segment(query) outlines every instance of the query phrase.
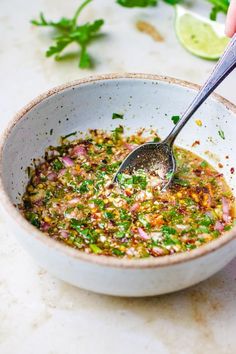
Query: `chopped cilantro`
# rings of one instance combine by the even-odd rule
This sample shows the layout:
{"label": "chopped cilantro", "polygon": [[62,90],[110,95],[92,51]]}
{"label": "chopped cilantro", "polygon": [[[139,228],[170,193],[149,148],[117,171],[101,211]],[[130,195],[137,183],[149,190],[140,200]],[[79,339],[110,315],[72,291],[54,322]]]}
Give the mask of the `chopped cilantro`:
{"label": "chopped cilantro", "polygon": [[125,7],[130,7],[128,8],[137,7],[141,7],[156,6],[157,4],[157,0],[117,0],[117,3]]}
{"label": "chopped cilantro", "polygon": [[168,3],[168,4],[173,6],[177,4],[182,2],[182,0],[162,0],[167,3]]}
{"label": "chopped cilantro", "polygon": [[127,211],[126,209],[120,209],[119,211],[121,220],[127,220],[131,217],[130,216]]}
{"label": "chopped cilantro", "polygon": [[208,166],[208,163],[204,160],[203,160],[200,165],[200,167],[204,168]]}
{"label": "chopped cilantro", "polygon": [[52,165],[54,170],[57,171],[61,170],[64,166],[64,164],[57,158],[53,161]]}
{"label": "chopped cilantro", "polygon": [[118,231],[114,234],[116,238],[121,238],[125,237],[126,233],[126,231],[122,230],[124,231],[120,230],[122,231]]}
{"label": "chopped cilantro", "polygon": [[226,225],[224,228],[225,231],[227,231],[231,230],[232,226],[233,225]]}
{"label": "chopped cilantro", "polygon": [[188,180],[186,180],[175,177],[174,179],[174,183],[181,186],[188,187],[190,184]]}
{"label": "chopped cilantro", "polygon": [[121,221],[123,222],[118,222],[117,225],[118,226],[120,231],[128,231],[129,227],[130,229],[131,222],[129,221]]}
{"label": "chopped cilantro", "polygon": [[124,114],[114,113],[112,115],[112,119],[123,119],[124,118]]}
{"label": "chopped cilantro", "polygon": [[165,225],[163,226],[162,226],[161,230],[164,235],[172,235],[176,234],[176,230],[173,228]]}
{"label": "chopped cilantro", "polygon": [[77,204],[76,206],[78,210],[83,210],[84,209],[84,205],[82,204]]}
{"label": "chopped cilantro", "polygon": [[164,237],[164,238],[163,242],[165,246],[174,245],[179,243],[178,239],[172,237],[178,232],[173,228],[165,225],[163,226],[162,226],[161,230]]}
{"label": "chopped cilantro", "polygon": [[33,169],[32,168],[28,166],[27,168],[27,172],[28,178],[31,178],[33,173]]}
{"label": "chopped cilantro", "polygon": [[83,221],[74,219],[71,219],[71,227],[77,231],[79,235],[83,236],[86,239],[91,240],[91,242],[94,242],[94,234],[93,230],[91,230],[87,228],[83,228]]}
{"label": "chopped cilantro", "polygon": [[31,222],[30,223],[38,228],[40,227],[40,223],[39,218],[37,214],[32,212],[27,212],[26,215],[27,219]]}
{"label": "chopped cilantro", "polygon": [[113,248],[112,251],[113,254],[117,256],[123,256],[125,253],[116,248]]}
{"label": "chopped cilantro", "polygon": [[62,140],[64,140],[68,138],[69,137],[73,136],[77,134],[77,131],[76,131],[74,132],[73,132],[64,136],[61,137]]}
{"label": "chopped cilantro", "polygon": [[146,228],[150,228],[150,224],[149,222],[143,214],[139,214],[138,217],[138,219],[142,225]]}
{"label": "chopped cilantro", "polygon": [[211,225],[212,223],[213,225],[213,221],[211,217],[207,215],[204,215],[200,220],[200,225],[207,226]]}
{"label": "chopped cilantro", "polygon": [[91,180],[86,180],[84,181],[83,181],[79,187],[79,192],[83,194],[84,193],[85,193],[89,192],[90,188],[89,190],[89,185],[92,185],[93,183],[93,181]]}
{"label": "chopped cilantro", "polygon": [[113,137],[115,141],[119,140],[121,135],[123,134],[124,130],[123,126],[120,125],[120,126],[114,129],[113,132]]}
{"label": "chopped cilantro", "polygon": [[225,135],[223,130],[221,128],[218,132],[219,136],[224,140],[225,140]]}
{"label": "chopped cilantro", "polygon": [[133,175],[132,178],[132,184],[135,186],[140,186],[142,190],[145,190],[148,182],[147,181],[146,175]]}
{"label": "chopped cilantro", "polygon": [[120,173],[117,177],[118,181],[121,186],[125,188],[130,187],[132,187],[140,189],[145,190],[145,189],[147,185],[147,180],[145,175],[129,175],[122,173]]}
{"label": "chopped cilantro", "polygon": [[105,202],[101,199],[92,199],[91,201],[96,205],[102,210],[105,208]]}
{"label": "chopped cilantro", "polygon": [[106,149],[107,154],[111,155],[113,153],[112,148],[112,146],[107,146]]}
{"label": "chopped cilantro", "polygon": [[113,220],[115,216],[114,213],[107,211],[103,213],[104,217],[110,220]]}
{"label": "chopped cilantro", "polygon": [[207,235],[210,231],[209,227],[208,227],[205,225],[202,224],[200,225],[199,226],[196,231],[198,232],[196,233],[207,233]]}
{"label": "chopped cilantro", "polygon": [[176,125],[179,121],[180,120],[180,116],[176,115],[175,115],[171,117],[172,122]]}
{"label": "chopped cilantro", "polygon": [[101,247],[100,249],[96,244],[90,244],[89,246],[92,252],[96,254],[98,254],[102,253]]}

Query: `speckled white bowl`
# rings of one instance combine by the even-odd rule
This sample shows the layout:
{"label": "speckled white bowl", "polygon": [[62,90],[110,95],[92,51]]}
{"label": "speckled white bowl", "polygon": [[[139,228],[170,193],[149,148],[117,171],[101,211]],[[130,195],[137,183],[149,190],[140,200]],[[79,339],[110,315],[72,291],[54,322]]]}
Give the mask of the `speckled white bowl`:
{"label": "speckled white bowl", "polygon": [[[116,75],[112,74],[93,78],[84,79],[55,88],[37,98],[16,115],[1,139],[0,154],[0,203],[9,228],[40,265],[59,278],[79,287],[106,294],[125,296],[147,296],[168,293],[188,287],[207,278],[225,266],[236,254],[236,228],[211,243],[191,252],[154,259],[131,260],[111,258],[105,256],[89,255],[66,246],[46,236],[28,223],[14,206],[19,202],[27,181],[26,167],[30,165],[33,158],[41,156],[48,145],[57,144],[60,136],[77,130],[84,131],[90,128],[111,129],[118,125],[119,121],[111,119],[113,112],[123,112],[125,118],[122,122],[133,131],[141,127],[152,127],[157,129],[161,137],[165,137],[172,127],[171,116],[180,114],[196,94],[197,86],[178,80],[151,75],[133,74]],[[236,153],[235,126],[236,122],[235,117],[236,107],[215,94],[199,110],[195,117],[203,121],[203,127],[196,126],[194,117],[184,129],[178,139],[177,144],[193,151],[202,156],[217,168],[219,161],[224,166],[222,170],[230,186],[235,189],[235,177],[230,172],[230,168],[234,166]],[[219,128],[224,131],[226,139],[222,140],[218,134]],[[194,140],[199,140],[201,144],[191,147]]]}

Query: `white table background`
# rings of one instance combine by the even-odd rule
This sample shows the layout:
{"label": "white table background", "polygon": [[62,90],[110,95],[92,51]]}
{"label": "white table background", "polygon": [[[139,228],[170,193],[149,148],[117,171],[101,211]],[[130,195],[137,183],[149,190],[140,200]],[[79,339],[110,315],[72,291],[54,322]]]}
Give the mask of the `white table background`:
{"label": "white table background", "polygon": [[[34,261],[18,244],[8,232],[2,218],[0,228],[0,354],[7,354],[134,354],[209,354],[232,354],[236,352],[236,314],[235,310],[236,294],[236,259],[223,270],[208,280],[190,289],[166,296],[140,299],[124,299],[98,295],[75,288],[56,279],[36,265]],[[58,84],[92,74],[114,72],[142,72],[173,76],[197,83],[202,83],[210,72],[214,63],[193,57],[180,46],[175,36],[173,28],[174,9],[162,3],[156,8],[128,10],[116,5],[114,0],[96,0],[84,11],[81,20],[85,21],[101,17],[106,19],[104,30],[106,36],[93,44],[89,49],[96,59],[96,68],[92,70],[78,70],[77,59],[58,63],[44,57],[44,51],[50,43],[48,30],[33,28],[28,21],[43,10],[49,19],[73,14],[80,0],[0,0],[0,83],[1,87],[0,102],[0,129],[2,130],[14,113],[38,94]],[[135,23],[139,18],[154,24],[165,38],[164,43],[158,43],[135,29]],[[222,84],[218,92],[236,104],[236,72]],[[200,12],[207,15],[210,7],[204,0],[194,1],[194,7]]]}

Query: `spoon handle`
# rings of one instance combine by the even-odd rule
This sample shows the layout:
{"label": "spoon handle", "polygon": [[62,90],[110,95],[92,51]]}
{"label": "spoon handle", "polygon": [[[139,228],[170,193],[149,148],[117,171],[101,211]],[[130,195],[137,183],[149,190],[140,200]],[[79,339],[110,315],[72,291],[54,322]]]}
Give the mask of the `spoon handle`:
{"label": "spoon handle", "polygon": [[166,143],[170,146],[172,146],[176,137],[188,121],[199,107],[215,89],[231,72],[236,66],[236,33],[229,43],[225,51],[215,67],[213,71],[210,76],[206,82],[202,87],[190,105],[184,113],[178,123],[173,129],[164,141]]}

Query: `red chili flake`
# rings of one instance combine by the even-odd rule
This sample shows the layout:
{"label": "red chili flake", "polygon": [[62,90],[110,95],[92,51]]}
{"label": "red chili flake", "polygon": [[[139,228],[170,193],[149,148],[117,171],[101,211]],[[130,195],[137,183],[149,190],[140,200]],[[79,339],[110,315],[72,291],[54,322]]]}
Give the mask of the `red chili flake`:
{"label": "red chili flake", "polygon": [[196,140],[192,145],[192,147],[195,147],[196,145],[200,145],[200,141],[198,140]]}
{"label": "red chili flake", "polygon": [[235,168],[233,167],[230,168],[230,173],[233,174],[234,174],[235,170]]}
{"label": "red chili flake", "polygon": [[221,168],[223,168],[223,165],[220,163],[218,163],[218,167]]}

